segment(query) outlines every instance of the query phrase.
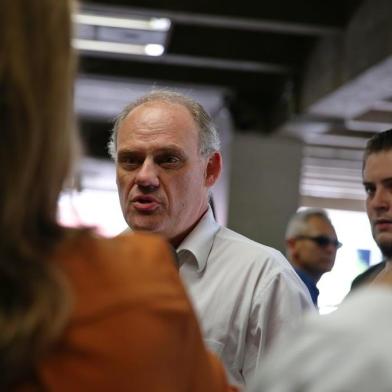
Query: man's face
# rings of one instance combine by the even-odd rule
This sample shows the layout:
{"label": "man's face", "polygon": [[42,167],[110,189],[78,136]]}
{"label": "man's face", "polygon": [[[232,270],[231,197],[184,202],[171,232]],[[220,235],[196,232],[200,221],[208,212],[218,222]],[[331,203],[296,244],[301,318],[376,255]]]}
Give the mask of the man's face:
{"label": "man's face", "polygon": [[371,154],[367,158],[363,173],[363,182],[367,194],[366,205],[367,212],[371,226],[374,239],[384,254],[389,257],[392,256],[392,150]]}
{"label": "man's face", "polygon": [[117,182],[122,210],[128,225],[135,230],[159,233],[177,246],[195,225],[208,207],[208,188],[213,185],[220,173],[220,153],[215,153],[209,158],[201,156],[199,150],[199,129],[187,108],[181,105],[159,101],[154,101],[139,106],[132,110],[124,120],[119,128],[117,138]]}
{"label": "man's face", "polygon": [[305,233],[303,233],[304,238],[293,240],[293,255],[299,267],[318,279],[323,273],[330,271],[333,267],[335,260],[337,248],[334,244],[330,243],[327,245],[320,245],[315,241],[311,239],[321,236],[328,237],[329,239],[336,240],[337,238],[335,231],[328,221],[318,216],[311,216],[307,222],[307,229]]}

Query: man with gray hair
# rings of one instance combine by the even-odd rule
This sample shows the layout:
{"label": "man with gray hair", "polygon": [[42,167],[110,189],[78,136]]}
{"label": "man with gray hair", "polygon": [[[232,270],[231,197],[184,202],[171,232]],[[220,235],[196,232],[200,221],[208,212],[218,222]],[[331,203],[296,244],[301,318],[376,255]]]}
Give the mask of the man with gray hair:
{"label": "man with gray hair", "polygon": [[319,291],[316,285],[319,280],[324,273],[330,271],[334,265],[337,249],[342,245],[337,239],[335,230],[325,210],[322,209],[310,208],[298,212],[293,215],[288,224],[285,237],[287,256],[296,271],[308,288],[315,306],[317,303]]}
{"label": "man with gray hair", "polygon": [[116,163],[116,174],[120,201],[124,217],[131,229],[156,233],[164,236],[177,251],[179,272],[188,290],[199,317],[206,344],[220,356],[233,383],[244,385],[253,374],[264,351],[279,332],[295,323],[307,307],[312,307],[309,295],[285,258],[277,251],[252,241],[218,224],[215,220],[208,202],[210,189],[218,179],[222,166],[218,134],[209,116],[200,104],[188,97],[171,91],[159,90],[150,93],[125,108],[116,121],[109,146],[109,150]]}

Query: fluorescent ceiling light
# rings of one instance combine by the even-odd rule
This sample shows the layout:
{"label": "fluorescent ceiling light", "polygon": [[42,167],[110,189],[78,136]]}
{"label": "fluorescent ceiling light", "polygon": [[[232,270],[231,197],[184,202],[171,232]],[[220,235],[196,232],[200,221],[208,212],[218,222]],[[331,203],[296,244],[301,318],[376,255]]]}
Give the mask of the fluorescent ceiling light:
{"label": "fluorescent ceiling light", "polygon": [[146,54],[150,56],[160,56],[162,55],[164,51],[164,47],[162,45],[156,44],[148,44],[144,46],[145,54]]}
{"label": "fluorescent ceiling light", "polygon": [[127,18],[108,16],[104,16],[88,14],[77,14],[73,16],[76,23],[89,25],[133,29],[141,30],[162,31],[167,31],[171,28],[171,23],[169,19],[165,18]]}
{"label": "fluorescent ceiling light", "polygon": [[76,49],[81,50],[91,51],[98,52],[105,52],[123,54],[139,55],[158,56],[162,55],[164,51],[164,47],[162,45],[154,44],[141,45],[131,44],[127,44],[114,42],[110,42],[90,40],[74,39],[73,41],[73,45]]}
{"label": "fluorescent ceiling light", "polygon": [[88,51],[94,53],[107,53],[121,55],[129,55],[160,56],[164,53],[169,31],[171,27],[171,21],[166,18],[135,16],[119,12],[115,13],[114,9],[109,12],[105,15],[99,9],[95,10],[86,10],[74,14],[73,18],[76,25],[75,31],[76,35],[73,43],[75,48],[84,51]]}

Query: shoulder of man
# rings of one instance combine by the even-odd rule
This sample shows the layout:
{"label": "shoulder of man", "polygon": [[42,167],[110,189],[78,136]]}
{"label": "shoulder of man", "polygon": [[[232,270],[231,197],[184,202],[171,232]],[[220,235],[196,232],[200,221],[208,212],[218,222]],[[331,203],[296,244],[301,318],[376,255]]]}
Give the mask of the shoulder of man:
{"label": "shoulder of man", "polygon": [[233,252],[237,255],[242,255],[242,263],[256,263],[261,267],[266,264],[270,264],[280,270],[289,268],[288,269],[292,270],[292,267],[282,253],[278,250],[267,245],[262,244],[251,239],[226,227],[221,227],[216,235],[218,241],[216,241],[218,246],[222,249],[227,249],[228,252]]}
{"label": "shoulder of man", "polygon": [[363,285],[364,284],[369,283],[375,276],[375,275],[383,269],[385,265],[385,261],[383,261],[370,267],[366,270],[360,274],[356,276],[352,282],[351,286],[351,290],[355,289]]}

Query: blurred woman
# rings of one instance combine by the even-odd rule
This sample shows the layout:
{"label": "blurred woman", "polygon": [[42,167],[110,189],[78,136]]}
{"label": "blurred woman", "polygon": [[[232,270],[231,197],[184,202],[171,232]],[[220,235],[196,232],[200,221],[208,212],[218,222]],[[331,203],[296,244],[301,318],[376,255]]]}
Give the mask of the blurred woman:
{"label": "blurred woman", "polygon": [[192,308],[180,282],[168,246],[160,239],[145,235],[132,235],[109,239],[100,238],[87,228],[71,229],[60,226],[56,218],[58,198],[76,154],[78,144],[72,114],[72,88],[75,63],[71,46],[71,2],[67,0],[1,0],[0,7],[0,125],[2,140],[0,144],[0,223],[1,227],[0,250],[0,390],[91,391],[219,391],[229,390],[222,367],[216,359],[206,352]]}

